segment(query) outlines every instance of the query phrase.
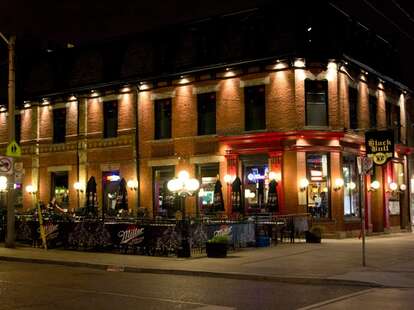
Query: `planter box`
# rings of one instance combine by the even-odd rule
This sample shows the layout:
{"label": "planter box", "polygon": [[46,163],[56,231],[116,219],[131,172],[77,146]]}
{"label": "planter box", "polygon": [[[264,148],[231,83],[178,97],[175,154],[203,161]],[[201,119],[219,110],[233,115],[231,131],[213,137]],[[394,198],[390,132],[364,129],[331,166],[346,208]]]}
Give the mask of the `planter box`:
{"label": "planter box", "polygon": [[211,243],[207,242],[206,245],[206,247],[207,257],[214,258],[225,258],[227,255],[227,249],[228,245],[224,243]]}
{"label": "planter box", "polygon": [[306,231],[305,234],[306,243],[321,243],[321,237],[312,233],[308,231]]}

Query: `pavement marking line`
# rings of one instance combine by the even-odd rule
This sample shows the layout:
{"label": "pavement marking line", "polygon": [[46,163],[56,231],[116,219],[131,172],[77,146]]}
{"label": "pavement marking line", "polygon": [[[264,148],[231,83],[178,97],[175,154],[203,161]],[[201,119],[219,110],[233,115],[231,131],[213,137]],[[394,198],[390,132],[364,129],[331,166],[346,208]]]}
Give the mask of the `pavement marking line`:
{"label": "pavement marking line", "polygon": [[361,295],[367,294],[372,291],[376,290],[376,288],[372,288],[364,290],[358,292],[352,293],[324,301],[297,309],[298,310],[307,310],[319,308],[326,305],[334,303],[340,301],[348,299]]}
{"label": "pavement marking line", "polygon": [[[15,282],[4,280],[0,280],[0,283],[5,283],[15,285],[25,286],[30,287],[37,288],[41,287],[59,289],[69,291],[89,294],[104,295],[118,297],[122,297],[136,299],[151,300],[155,301],[172,303],[179,304],[185,304],[198,306],[205,307],[211,307],[209,306],[215,307],[216,305],[207,304],[200,302],[195,302],[165,298],[153,297],[119,293],[100,291],[96,290],[80,289],[57,286],[41,285],[41,286],[28,283],[20,282]],[[233,308],[228,308],[231,309]]]}

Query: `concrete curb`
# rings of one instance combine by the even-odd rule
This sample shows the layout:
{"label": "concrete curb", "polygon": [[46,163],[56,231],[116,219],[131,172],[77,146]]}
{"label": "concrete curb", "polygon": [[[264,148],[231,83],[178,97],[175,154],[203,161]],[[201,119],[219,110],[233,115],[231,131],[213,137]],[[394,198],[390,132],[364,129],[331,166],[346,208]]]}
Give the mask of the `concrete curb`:
{"label": "concrete curb", "polygon": [[355,286],[377,288],[382,288],[386,286],[377,283],[361,281],[311,277],[294,277],[276,276],[257,274],[248,274],[233,272],[221,272],[215,271],[193,270],[157,268],[136,267],[128,266],[104,264],[80,262],[74,261],[67,261],[38,258],[31,258],[4,256],[0,256],[0,261],[17,262],[43,264],[50,264],[54,265],[102,270],[125,272],[135,273],[164,274],[184,276],[191,276],[219,278],[242,280],[279,282],[295,284],[318,285],[330,285],[351,286]]}

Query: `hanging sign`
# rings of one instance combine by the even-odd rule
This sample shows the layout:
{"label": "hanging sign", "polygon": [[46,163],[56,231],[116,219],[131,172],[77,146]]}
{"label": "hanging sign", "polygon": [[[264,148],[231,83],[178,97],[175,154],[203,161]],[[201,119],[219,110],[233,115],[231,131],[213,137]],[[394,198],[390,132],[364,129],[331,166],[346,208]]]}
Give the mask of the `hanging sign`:
{"label": "hanging sign", "polygon": [[387,130],[383,131],[370,131],[365,133],[365,137],[366,153],[368,158],[371,158],[376,165],[383,165],[394,156],[394,132],[391,130]]}

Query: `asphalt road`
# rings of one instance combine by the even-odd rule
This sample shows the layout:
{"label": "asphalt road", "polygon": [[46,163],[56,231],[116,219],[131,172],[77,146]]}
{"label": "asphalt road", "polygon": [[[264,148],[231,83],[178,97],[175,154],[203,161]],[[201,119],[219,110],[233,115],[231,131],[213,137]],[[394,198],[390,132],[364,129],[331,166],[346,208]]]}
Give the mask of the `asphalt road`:
{"label": "asphalt road", "polygon": [[36,264],[0,262],[0,309],[132,309],[275,309],[295,309],[360,291],[366,289],[360,287],[303,285],[258,281],[236,280],[217,278],[131,273],[119,272]]}

